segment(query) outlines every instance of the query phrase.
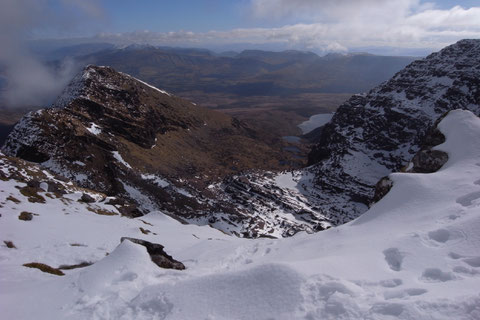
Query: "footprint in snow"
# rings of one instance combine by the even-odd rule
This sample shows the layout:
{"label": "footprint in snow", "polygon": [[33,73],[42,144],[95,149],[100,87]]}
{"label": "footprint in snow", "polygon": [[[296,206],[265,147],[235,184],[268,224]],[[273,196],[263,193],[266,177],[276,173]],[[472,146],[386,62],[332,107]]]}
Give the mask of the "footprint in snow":
{"label": "footprint in snow", "polygon": [[461,275],[474,276],[480,274],[480,272],[477,270],[472,268],[468,268],[464,266],[457,266],[453,268],[453,272],[463,274]]}
{"label": "footprint in snow", "polygon": [[480,256],[475,256],[477,257],[469,257],[461,260],[470,266],[475,268],[479,268],[480,266]]}
{"label": "footprint in snow", "polygon": [[480,185],[480,179],[479,179],[475,181],[474,182],[475,185]]}
{"label": "footprint in snow", "polygon": [[464,241],[466,238],[465,234],[461,231],[452,229],[441,228],[431,231],[429,231],[426,235],[422,237],[422,241],[423,241],[425,245],[434,247],[445,246],[449,246]]}
{"label": "footprint in snow", "polygon": [[450,238],[451,234],[450,233],[447,229],[440,229],[436,230],[428,232],[428,238],[437,242],[443,243],[447,242]]}
{"label": "footprint in snow", "polygon": [[465,207],[468,207],[472,205],[474,201],[480,198],[480,191],[476,191],[463,196],[456,199],[456,202]]}
{"label": "footprint in snow", "polygon": [[419,279],[425,282],[444,282],[456,279],[456,277],[450,272],[445,272],[441,270],[438,268],[426,268]]}
{"label": "footprint in snow", "polygon": [[457,260],[464,257],[464,256],[461,255],[454,252],[451,252],[447,255],[451,258],[455,260]]}
{"label": "footprint in snow", "polygon": [[379,314],[397,317],[404,311],[404,307],[402,304],[396,303],[375,303],[370,310],[370,312]]}
{"label": "footprint in snow", "polygon": [[438,220],[436,221],[440,224],[450,224],[451,222],[460,218],[465,214],[465,210],[462,209],[462,211],[458,211],[458,213],[453,213]]}
{"label": "footprint in snow", "polygon": [[400,271],[403,261],[404,257],[404,253],[400,252],[398,248],[389,248],[383,251],[383,252],[385,260],[389,266],[391,270],[396,271]]}
{"label": "footprint in snow", "polygon": [[138,278],[138,274],[134,272],[127,272],[122,274],[111,282],[113,283],[111,284],[117,284],[123,282],[130,282],[135,280]]}
{"label": "footprint in snow", "polygon": [[409,288],[407,289],[401,290],[397,290],[389,291],[384,293],[384,297],[386,300],[395,299],[406,299],[413,296],[419,296],[424,294],[428,292],[428,290],[421,288]]}
{"label": "footprint in snow", "polygon": [[459,260],[459,259],[471,267],[478,268],[480,268],[480,256],[466,256],[458,254],[454,252],[450,252],[448,256],[453,259],[455,260]]}

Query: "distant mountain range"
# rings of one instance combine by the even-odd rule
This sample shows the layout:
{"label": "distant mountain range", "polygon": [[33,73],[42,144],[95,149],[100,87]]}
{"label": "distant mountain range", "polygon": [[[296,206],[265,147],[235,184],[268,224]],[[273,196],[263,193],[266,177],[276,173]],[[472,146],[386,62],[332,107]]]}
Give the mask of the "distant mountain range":
{"label": "distant mountain range", "polygon": [[[279,137],[300,134],[297,125],[315,114],[335,111],[337,107],[353,94],[366,91],[388,79],[415,59],[414,57],[400,57],[378,56],[364,53],[346,54],[332,53],[322,57],[310,52],[290,50],[279,52],[251,50],[216,53],[205,49],[187,48],[155,47],[148,45],[132,45],[120,48],[108,43],[89,43],[64,46],[59,42],[39,42],[32,44],[32,49],[36,56],[56,70],[60,70],[63,60],[67,58],[77,62],[78,71],[88,64],[109,66],[166,90],[178,96],[212,109],[218,109],[225,113],[266,128]],[[17,121],[20,117],[10,117],[9,121],[0,120],[0,125],[6,127],[0,135],[1,143],[13,122]],[[0,92],[7,84],[0,69]],[[43,105],[25,107],[38,109]]]}
{"label": "distant mountain range", "polygon": [[201,91],[207,93],[227,93],[242,96],[283,96],[304,93],[358,93],[366,91],[386,80],[415,59],[414,57],[395,57],[377,56],[363,53],[353,54],[331,54],[321,57],[311,52],[294,51],[272,52],[256,50],[249,50],[238,53],[230,52],[223,54],[216,54],[210,51],[201,49],[157,48],[149,46],[131,46],[121,49],[108,49],[82,56],[80,59],[96,65],[107,65],[177,94],[190,91]]}

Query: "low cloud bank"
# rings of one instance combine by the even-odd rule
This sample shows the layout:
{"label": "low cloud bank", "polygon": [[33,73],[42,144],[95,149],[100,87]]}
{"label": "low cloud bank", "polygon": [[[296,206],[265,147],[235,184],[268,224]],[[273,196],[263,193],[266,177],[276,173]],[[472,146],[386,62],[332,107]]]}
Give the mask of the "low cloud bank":
{"label": "low cloud bank", "polygon": [[[32,54],[27,45],[27,39],[36,32],[57,27],[67,28],[74,23],[74,19],[70,22],[68,17],[56,18],[52,12],[47,0],[3,0],[0,12],[0,42],[2,47],[0,51],[0,87],[0,107],[22,107],[43,106],[51,103],[71,79],[78,68],[72,59],[67,59],[59,63],[47,65]],[[78,9],[74,15],[78,15],[78,11],[94,16],[99,14],[92,1],[61,0],[58,5]]]}

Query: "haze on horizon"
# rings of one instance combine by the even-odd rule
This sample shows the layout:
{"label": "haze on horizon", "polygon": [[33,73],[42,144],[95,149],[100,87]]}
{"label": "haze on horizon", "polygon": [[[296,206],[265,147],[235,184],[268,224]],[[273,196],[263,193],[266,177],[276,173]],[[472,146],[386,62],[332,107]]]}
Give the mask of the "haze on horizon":
{"label": "haze on horizon", "polygon": [[312,51],[319,54],[331,52],[368,52],[373,54],[422,56],[462,39],[480,37],[480,4],[475,0],[458,1],[446,0],[200,0],[154,1],[102,0],[0,0],[0,42],[2,46],[0,53],[0,79],[5,78],[8,85],[2,99],[8,105],[19,105],[45,103],[69,82],[75,69],[74,62],[67,60],[63,62],[63,67],[54,72],[46,68],[31,51],[32,45],[70,45],[84,43],[110,43],[121,46],[133,44],[148,44],[158,46],[188,47],[205,48],[216,51],[255,49],[278,51],[291,49]]}
{"label": "haze on horizon", "polygon": [[[202,47],[221,50],[259,47],[264,49],[279,50],[289,49],[308,50],[320,53],[332,51],[365,51],[375,53],[405,55],[429,53],[464,38],[477,38],[480,34],[480,4],[474,0],[459,1],[445,0],[426,1],[422,0],[221,0],[137,1],[115,0],[34,0],[3,0],[2,20],[17,20],[16,27],[25,28],[25,36],[31,39],[54,38],[75,38],[79,41],[102,41],[125,45],[134,43],[171,46]],[[2,28],[8,33],[10,27],[4,22]]]}

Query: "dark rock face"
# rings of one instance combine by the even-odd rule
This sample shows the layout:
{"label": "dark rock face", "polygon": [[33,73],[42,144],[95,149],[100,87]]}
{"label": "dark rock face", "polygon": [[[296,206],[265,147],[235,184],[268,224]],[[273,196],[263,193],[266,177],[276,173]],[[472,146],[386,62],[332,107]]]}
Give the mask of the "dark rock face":
{"label": "dark rock face", "polygon": [[[432,173],[438,171],[448,160],[448,153],[438,150],[433,150],[433,148],[445,142],[445,137],[438,128],[438,125],[441,121],[448,113],[448,112],[436,120],[435,123],[428,131],[421,144],[420,150],[415,155],[411,161],[402,171],[412,173]],[[389,192],[393,185],[393,181],[387,176],[379,180],[375,187],[375,193],[372,199],[372,204],[377,202],[380,200]]]}
{"label": "dark rock face", "polygon": [[94,203],[95,201],[95,199],[91,196],[85,193],[84,193],[79,200],[80,201],[87,203]]}
{"label": "dark rock face", "polygon": [[145,247],[151,258],[154,263],[161,268],[169,269],[184,270],[185,268],[184,264],[176,260],[168,254],[164,252],[164,246],[154,243],[149,242],[145,240],[127,237],[122,237],[121,242],[127,240]]}
{"label": "dark rock face", "polygon": [[373,198],[372,199],[372,204],[377,202],[380,200],[389,192],[393,185],[393,181],[387,176],[379,180],[375,187],[375,193]]}
{"label": "dark rock face", "polygon": [[[447,160],[446,155],[431,149],[417,153],[434,122],[445,113],[454,109],[466,109],[480,115],[480,40],[463,40],[423,59],[413,62],[390,80],[365,94],[355,96],[339,107],[331,122],[324,127],[320,138],[309,155],[309,163],[315,175],[314,183],[318,186],[320,194],[330,194],[332,201],[329,205],[338,209],[338,213],[347,219],[339,219],[345,222],[365,211],[366,207],[358,207],[352,217],[351,211],[342,210],[345,201],[337,201],[338,194],[349,194],[349,203],[355,202],[367,204],[374,195],[376,182],[382,177],[393,171],[399,171],[415,155],[413,162],[416,172],[430,172],[437,170]],[[430,139],[440,139],[435,135],[431,135]]]}
{"label": "dark rock face", "polygon": [[407,172],[420,173],[430,173],[438,171],[448,160],[448,154],[442,151],[438,150],[434,150],[432,148],[445,142],[445,137],[440,131],[437,126],[440,122],[446,115],[446,114],[437,120],[430,130],[427,133],[420,149],[415,155],[406,170]]}

